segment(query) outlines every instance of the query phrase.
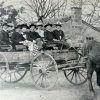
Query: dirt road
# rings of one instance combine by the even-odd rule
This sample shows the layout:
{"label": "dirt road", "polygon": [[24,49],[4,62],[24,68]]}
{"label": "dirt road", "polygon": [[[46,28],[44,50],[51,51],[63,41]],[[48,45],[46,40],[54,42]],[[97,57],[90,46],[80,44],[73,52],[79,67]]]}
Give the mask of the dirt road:
{"label": "dirt road", "polygon": [[[7,84],[1,81],[0,90],[0,100],[84,100],[80,98],[88,93],[88,86],[86,82],[84,85],[78,86],[74,86],[67,81],[64,76],[62,72],[59,73],[59,78],[58,83],[53,89],[49,91],[43,90],[38,90],[33,86],[32,81],[32,80],[29,73],[26,75],[24,79],[19,82],[15,84]],[[95,77],[94,75],[94,80],[93,84],[95,89],[96,90],[98,95],[97,100],[100,100],[99,95],[100,95],[100,91],[98,87],[96,85],[95,81]]]}

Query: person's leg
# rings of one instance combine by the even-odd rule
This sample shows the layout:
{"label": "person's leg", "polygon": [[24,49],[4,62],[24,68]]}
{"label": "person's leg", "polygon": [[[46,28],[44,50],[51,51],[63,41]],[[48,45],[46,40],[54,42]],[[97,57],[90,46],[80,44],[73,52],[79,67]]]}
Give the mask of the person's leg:
{"label": "person's leg", "polygon": [[97,81],[97,85],[100,86],[100,64],[97,64],[96,69]]}
{"label": "person's leg", "polygon": [[93,71],[94,73],[95,69],[96,66],[90,58],[88,58],[87,65],[87,75],[89,88],[90,92],[94,93],[95,92],[93,88],[92,81]]}

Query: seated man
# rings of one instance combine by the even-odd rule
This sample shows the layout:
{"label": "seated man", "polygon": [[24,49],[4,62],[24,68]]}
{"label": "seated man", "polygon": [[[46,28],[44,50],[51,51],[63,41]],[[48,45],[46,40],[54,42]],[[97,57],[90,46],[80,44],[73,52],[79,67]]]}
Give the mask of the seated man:
{"label": "seated man", "polygon": [[59,50],[64,49],[70,48],[69,47],[69,45],[66,41],[64,33],[61,29],[62,26],[61,23],[56,23],[58,24],[54,24],[53,35],[54,39],[53,39],[57,45],[57,46]]}
{"label": "seated man", "polygon": [[25,41],[25,39],[21,33],[21,25],[17,25],[19,26],[15,27],[15,31],[13,33],[11,37],[12,45],[13,49],[16,50],[16,46],[15,48],[16,45],[21,45],[20,41],[21,43],[21,41]]}
{"label": "seated man", "polygon": [[64,33],[61,29],[62,26],[61,23],[56,23],[58,24],[54,24],[55,29],[53,31],[53,35],[56,40],[60,40],[60,41],[65,39],[65,37]]}
{"label": "seated man", "polygon": [[52,26],[52,24],[49,24],[49,23],[45,25],[46,30],[44,32],[44,37],[47,42],[53,42],[53,34],[51,30]]}
{"label": "seated man", "polygon": [[4,24],[3,25],[3,29],[0,33],[0,44],[2,45],[3,44],[7,44],[5,45],[10,44],[9,37],[8,29],[9,27],[6,23]]}
{"label": "seated man", "polygon": [[[46,46],[47,45],[53,44],[53,32],[51,31],[52,25],[53,24],[48,23],[45,25],[44,38],[46,42]],[[53,47],[48,47],[48,48],[44,48],[47,49],[53,49]],[[43,46],[45,47],[45,45]]]}
{"label": "seated man", "polygon": [[38,39],[42,39],[42,38],[38,33],[37,31],[36,33],[36,25],[34,24],[32,24],[28,27],[30,28],[29,35],[28,37],[30,41],[37,40]]}

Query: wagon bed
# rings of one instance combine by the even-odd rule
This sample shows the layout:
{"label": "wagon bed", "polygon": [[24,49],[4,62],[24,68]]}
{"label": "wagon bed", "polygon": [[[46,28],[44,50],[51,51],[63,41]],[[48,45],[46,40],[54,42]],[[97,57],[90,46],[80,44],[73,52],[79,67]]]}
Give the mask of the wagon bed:
{"label": "wagon bed", "polygon": [[41,89],[51,89],[56,84],[58,77],[58,71],[59,69],[63,71],[66,78],[69,82],[75,85],[79,85],[85,83],[87,79],[86,73],[86,68],[85,63],[80,64],[80,60],[82,56],[78,53],[77,49],[76,49],[73,47],[72,51],[71,49],[57,50],[43,50],[36,52],[36,56],[35,54],[34,56],[35,52],[24,51],[18,52],[0,52],[0,75],[1,79],[2,79],[6,82],[10,83],[14,83],[20,80],[24,77],[28,70],[29,72],[29,69],[33,80],[34,85],[38,88]]}

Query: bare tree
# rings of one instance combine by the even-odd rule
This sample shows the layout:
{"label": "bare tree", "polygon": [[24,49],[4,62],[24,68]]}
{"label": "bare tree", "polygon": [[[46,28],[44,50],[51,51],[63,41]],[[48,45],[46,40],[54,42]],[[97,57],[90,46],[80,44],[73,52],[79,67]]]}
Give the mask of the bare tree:
{"label": "bare tree", "polygon": [[34,11],[37,16],[39,22],[41,20],[43,23],[43,20],[47,18],[51,18],[57,15],[58,14],[59,15],[61,7],[63,7],[65,3],[65,1],[63,0],[24,0],[26,5],[29,7],[30,7],[30,8],[33,13]]}
{"label": "bare tree", "polygon": [[83,19],[87,22],[93,25],[98,24],[96,23],[100,24],[100,11],[99,13],[100,9],[100,0],[72,0],[72,4],[75,6],[82,7],[83,8],[82,11],[83,12],[82,15]]}

